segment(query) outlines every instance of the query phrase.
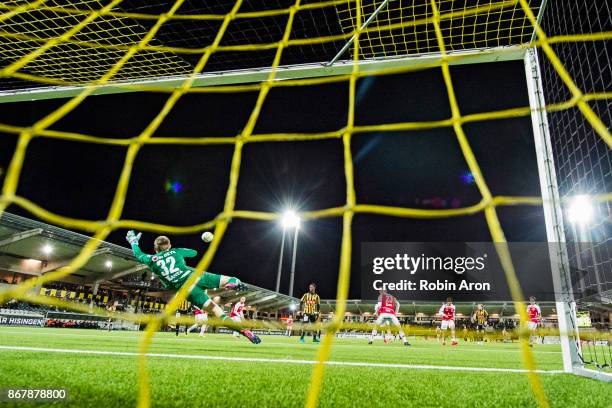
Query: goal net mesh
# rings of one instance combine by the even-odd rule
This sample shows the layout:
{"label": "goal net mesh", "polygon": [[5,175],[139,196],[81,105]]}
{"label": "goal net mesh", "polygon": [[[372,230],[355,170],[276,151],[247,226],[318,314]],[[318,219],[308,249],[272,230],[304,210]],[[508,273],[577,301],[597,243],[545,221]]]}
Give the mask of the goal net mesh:
{"label": "goal net mesh", "polygon": [[[531,108],[525,107],[463,115],[455,95],[449,64],[451,51],[503,46],[539,47],[548,62],[546,86],[566,90],[547,97],[554,124],[579,149],[587,143],[597,147],[602,167],[575,171],[570,169],[576,159],[562,141],[556,145],[563,195],[575,192],[573,177],[596,178],[589,192],[597,193],[595,199],[607,210],[612,197],[600,174],[611,174],[602,168],[612,143],[609,127],[609,77],[595,87],[593,76],[609,75],[609,58],[596,49],[610,37],[609,12],[590,6],[589,12],[609,18],[598,26],[590,23],[585,33],[557,34],[551,26],[551,37],[537,24],[540,2],[531,1],[457,0],[389,1],[367,27],[363,25],[383,1],[215,1],[177,0],[173,2],[32,0],[0,2],[0,89],[12,91],[50,85],[83,85],[79,93],[28,127],[0,123],[0,131],[17,137],[17,145],[3,181],[0,212],[13,204],[50,223],[91,233],[93,237],[67,266],[0,292],[0,303],[13,298],[49,303],[49,298],[40,299],[30,293],[33,288],[50,281],[56,281],[79,270],[113,230],[129,228],[166,234],[192,234],[214,227],[215,238],[188,281],[158,316],[125,316],[148,324],[140,344],[139,371],[139,405],[150,406],[149,374],[146,355],[154,333],[187,297],[189,288],[210,264],[232,219],[277,220],[278,214],[237,209],[235,205],[244,145],[251,143],[339,139],[343,145],[346,199],[343,206],[303,213],[302,218],[342,217],[342,237],[335,317],[325,328],[329,334],[342,327],[350,279],[353,215],[360,214],[431,219],[483,213],[497,247],[516,309],[524,323],[527,319],[523,296],[497,215],[498,207],[512,205],[541,205],[541,198],[493,196],[463,127],[466,123],[531,115]],[[441,128],[452,128],[482,198],[476,205],[451,209],[428,209],[373,205],[356,201],[351,138],[358,133]],[[190,226],[173,226],[121,218],[133,166],[142,147],[150,143],[207,145],[223,143],[234,146],[225,206],[213,220]],[[125,146],[126,156],[106,220],[87,220],[56,214],[17,194],[22,167],[28,156],[28,145],[34,137],[78,142]],[[436,52],[439,58],[392,69],[393,73],[430,69],[441,69],[452,115],[447,119],[429,122],[408,122],[358,126],[355,120],[356,83],[361,78],[392,73],[383,69],[361,72],[359,63],[362,59],[413,55]],[[130,139],[114,139],[52,129],[53,125],[72,112],[101,85],[119,81],[153,78],[161,76],[179,76],[180,84],[173,88],[155,90],[169,94],[164,105],[141,133]],[[348,89],[348,113],[344,127],[321,133],[254,134],[254,129],[266,99],[272,87],[315,85],[330,82],[344,82]],[[246,89],[258,91],[256,102],[245,126],[238,136],[223,138],[190,138],[152,137],[182,96],[194,92],[240,92]],[[350,74],[297,80],[277,81],[277,70],[283,64],[330,61],[352,37],[354,41],[344,58],[354,62]],[[193,88],[194,79],[203,72],[259,67],[268,68],[266,80],[253,84],[206,88]],[[316,407],[322,386],[325,367],[335,335],[326,335],[322,341],[305,405]],[[542,407],[548,402],[535,368],[534,358],[524,334],[520,341],[523,359],[535,398]],[[556,26],[558,17],[567,22],[575,12],[560,10],[561,18],[553,9],[546,24]],[[70,309],[70,303],[55,300]]]}
{"label": "goal net mesh", "polygon": [[[107,4],[100,0],[49,0],[36,2],[10,1],[0,3],[0,11],[4,11],[0,33],[0,63],[8,65],[35,51],[52,39],[63,38],[0,83],[0,89],[39,87],[43,83],[54,85],[84,84],[98,79],[119,61],[129,47],[139,47],[137,51],[109,81],[135,80],[186,75],[192,71],[201,55],[214,39],[226,13],[230,12],[234,2],[226,0],[212,2],[184,1],[179,11],[157,28],[154,36],[144,44],[139,44],[156,23],[160,14],[168,11],[168,2],[122,1],[90,22],[84,21]],[[516,1],[444,0],[437,3],[441,17],[439,25],[448,51],[522,44],[529,40],[533,30]],[[219,45],[201,72],[270,67],[277,43],[282,37],[292,3],[285,0],[246,1],[227,27]],[[362,35],[359,58],[378,58],[440,52],[431,17],[431,5],[426,1],[393,0],[386,3],[382,0],[366,0],[360,3],[361,16],[370,16],[380,5],[384,6]],[[329,61],[353,35],[357,25],[354,1],[333,0],[321,2],[305,2],[294,17],[289,42],[281,57],[280,65]],[[540,0],[529,0],[536,14]],[[71,30],[84,22],[84,26],[71,34]],[[351,59],[350,53],[345,53],[342,58]]]}
{"label": "goal net mesh", "polygon": [[[612,157],[609,144],[599,136],[578,107],[549,112],[548,119],[560,196],[597,195],[609,193],[612,188]],[[573,225],[566,219],[565,228],[572,282],[578,308],[594,311],[591,324],[596,325],[602,324],[604,315],[609,315],[612,296],[612,256],[610,244],[612,237],[612,227],[609,221],[612,216],[612,207],[609,201],[595,203],[595,214],[591,223],[587,226],[580,227]],[[592,41],[588,42],[563,42],[551,45],[554,51],[564,63],[568,73],[584,93],[607,95],[607,98],[600,98],[589,101],[589,106],[608,129],[612,124],[612,100],[608,98],[612,89],[612,56],[608,41]],[[608,2],[588,2],[550,1],[543,14],[542,26],[549,36],[579,35],[612,30],[612,5]],[[554,67],[544,55],[540,55],[544,92],[547,104],[554,104],[569,100],[573,97]],[[583,348],[583,358],[594,365],[611,367],[612,361],[609,345],[603,345],[599,349],[587,341]]]}
{"label": "goal net mesh", "polygon": [[[533,31],[532,27],[518,2],[495,2],[443,0],[437,2],[438,11],[443,17],[439,23],[446,50],[455,51],[470,49],[516,45],[528,42]],[[380,0],[361,2],[361,15],[365,18],[374,14],[377,15],[368,26],[369,30],[360,37],[360,58],[380,58],[436,52],[440,51],[433,22],[420,23],[432,14],[432,5],[426,1],[401,0],[391,1],[376,14],[377,9],[384,2]],[[350,3],[336,6],[340,25],[344,33],[351,33],[357,25],[355,10]],[[530,7],[537,13],[541,1],[528,1]]]}

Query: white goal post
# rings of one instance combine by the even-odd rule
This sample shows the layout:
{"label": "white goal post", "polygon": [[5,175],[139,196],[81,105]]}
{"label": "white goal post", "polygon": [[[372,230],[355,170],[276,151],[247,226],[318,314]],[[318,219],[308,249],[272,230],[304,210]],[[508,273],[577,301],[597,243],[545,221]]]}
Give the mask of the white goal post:
{"label": "white goal post", "polygon": [[[450,65],[456,65],[518,60],[522,60],[526,48],[519,46],[504,46],[498,47],[486,48],[447,52],[447,58]],[[353,61],[339,61],[331,65],[326,62],[297,65],[279,66],[276,70],[275,81],[324,77],[351,74],[353,67]],[[235,85],[262,82],[268,78],[271,67],[254,69],[234,70],[197,74],[192,87],[201,87]],[[0,91],[0,103],[18,102],[71,97],[78,95],[86,86],[42,86],[33,88]],[[178,88],[188,76],[183,75],[177,76],[151,78],[140,80],[118,81],[99,86],[91,94],[98,95],[131,92],[138,92],[140,86],[149,90],[156,88],[163,90]],[[363,60],[359,62],[359,68],[361,72],[380,71],[422,66],[432,66],[441,62],[443,57],[438,53],[429,53],[405,57]]]}
{"label": "white goal post", "polygon": [[612,374],[585,368],[583,363],[578,330],[575,304],[568,260],[562,211],[549,129],[540,68],[536,49],[531,48],[526,51],[524,59],[532,122],[542,197],[547,238],[550,243],[550,255],[556,301],[556,305],[561,342],[564,371],[612,383]]}

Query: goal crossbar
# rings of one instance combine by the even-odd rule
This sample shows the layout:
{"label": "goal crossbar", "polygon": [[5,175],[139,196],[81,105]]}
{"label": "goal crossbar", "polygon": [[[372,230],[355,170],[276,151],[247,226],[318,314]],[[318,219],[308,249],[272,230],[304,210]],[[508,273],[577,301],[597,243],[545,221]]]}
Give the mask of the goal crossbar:
{"label": "goal crossbar", "polygon": [[[394,73],[406,69],[430,68],[441,64],[443,58],[440,53],[429,53],[398,58],[375,59],[363,60],[358,63],[360,72],[376,74]],[[452,65],[476,64],[524,59],[526,47],[522,46],[502,46],[504,47],[483,48],[458,51],[447,51],[445,59]],[[350,75],[353,69],[354,61],[339,61],[330,66],[327,62],[296,65],[279,66],[276,70],[275,81],[345,75]],[[119,81],[99,86],[91,94],[98,95],[144,91],[168,91],[179,87],[188,76],[179,76],[151,78],[141,80]],[[262,82],[269,78],[270,68],[211,72],[197,75],[191,87],[227,86]],[[19,102],[72,97],[78,95],[88,85],[76,85],[74,86],[51,86],[12,90],[0,91],[0,103]]]}

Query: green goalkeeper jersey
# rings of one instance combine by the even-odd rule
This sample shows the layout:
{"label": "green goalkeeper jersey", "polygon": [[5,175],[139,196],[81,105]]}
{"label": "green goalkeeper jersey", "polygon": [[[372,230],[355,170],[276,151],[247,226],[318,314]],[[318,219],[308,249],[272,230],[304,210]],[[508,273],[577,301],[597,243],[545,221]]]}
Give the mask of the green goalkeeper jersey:
{"label": "green goalkeeper jersey", "polygon": [[185,281],[190,276],[193,271],[191,267],[187,266],[184,259],[194,257],[198,254],[196,250],[184,248],[178,248],[160,252],[153,255],[146,254],[139,248],[138,244],[133,244],[132,249],[137,260],[147,266],[160,280],[166,288],[175,289],[180,288]]}

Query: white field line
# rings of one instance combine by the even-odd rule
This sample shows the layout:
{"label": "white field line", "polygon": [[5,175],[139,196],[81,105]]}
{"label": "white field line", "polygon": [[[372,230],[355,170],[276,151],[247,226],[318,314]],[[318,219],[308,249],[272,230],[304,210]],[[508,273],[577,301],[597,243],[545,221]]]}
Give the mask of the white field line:
{"label": "white field line", "polygon": [[[104,331],[104,333],[96,334],[64,333],[58,333],[44,332],[44,336],[84,337],[102,339],[141,339],[141,336],[120,336],[116,333]],[[165,341],[174,342],[178,340],[205,341],[224,342],[236,343],[234,339],[229,337],[226,339],[216,337],[211,339],[209,334],[203,339],[195,332],[189,336],[185,336],[182,334],[177,338],[173,337],[169,338],[157,336],[154,337],[155,341]],[[459,345],[458,347],[452,347],[453,352],[469,351],[502,353],[500,352],[511,353],[521,353],[520,349],[511,350],[509,349],[488,349],[486,344],[480,347],[467,347]],[[338,342],[334,342],[333,348],[372,348],[366,344],[364,339],[364,345],[354,344],[343,344]],[[443,349],[439,344],[425,344],[426,347],[419,347],[421,344],[415,347],[411,347],[411,350],[422,351],[429,351],[438,346]],[[33,334],[29,331],[16,331],[0,330],[0,334],[4,333],[15,334]],[[561,354],[561,351],[534,350],[538,354]],[[286,342],[274,342],[266,339],[265,344],[280,345],[291,345],[294,343]]]}
{"label": "white field line", "polygon": [[[391,368],[406,369],[421,369],[455,371],[490,372],[503,372],[524,373],[530,371],[523,369],[491,368],[485,367],[468,367],[425,365],[396,364],[358,362],[327,361],[325,365],[338,366],[369,367]],[[293,364],[314,365],[317,361],[307,360],[279,359],[216,356],[204,355],[186,355],[174,354],[146,353],[146,357],[206,360],[213,360],[243,362],[253,362],[285,364]],[[30,347],[12,346],[0,346],[0,349],[4,350],[38,352],[62,353],[96,355],[125,356],[138,356],[140,353],[127,352],[69,349]],[[564,372],[561,370],[534,370],[534,372],[545,374],[559,374]]]}

